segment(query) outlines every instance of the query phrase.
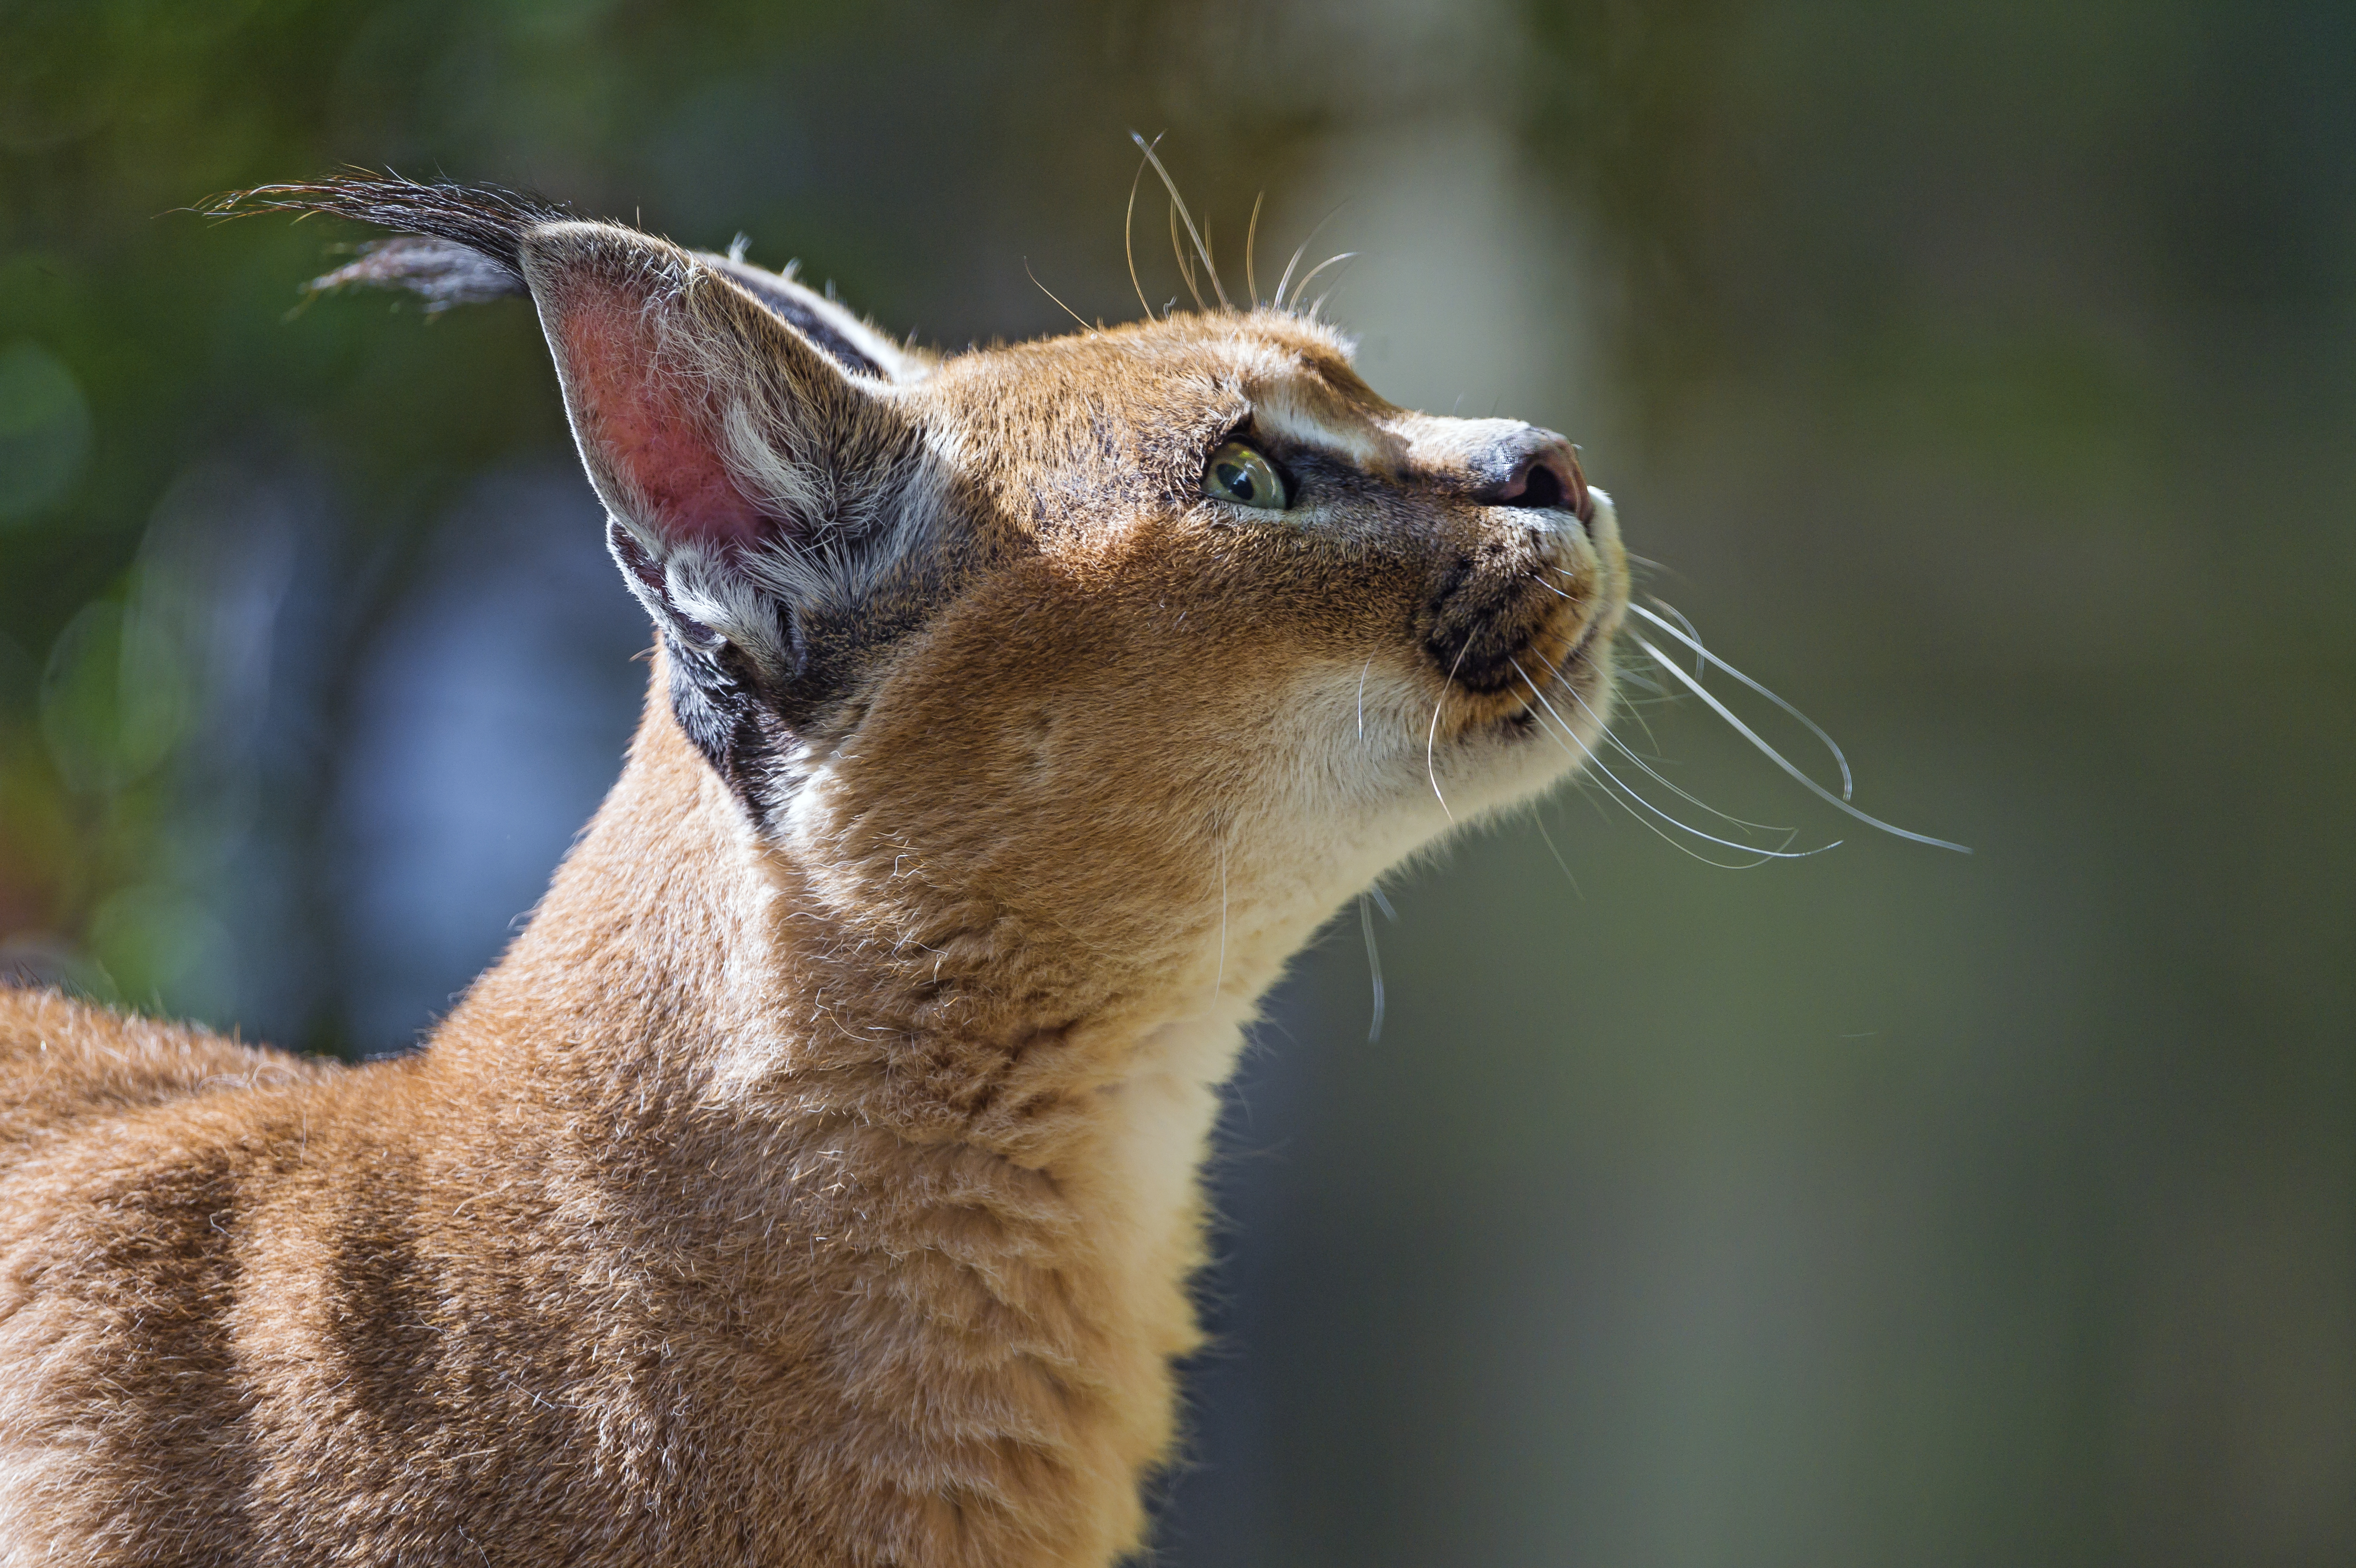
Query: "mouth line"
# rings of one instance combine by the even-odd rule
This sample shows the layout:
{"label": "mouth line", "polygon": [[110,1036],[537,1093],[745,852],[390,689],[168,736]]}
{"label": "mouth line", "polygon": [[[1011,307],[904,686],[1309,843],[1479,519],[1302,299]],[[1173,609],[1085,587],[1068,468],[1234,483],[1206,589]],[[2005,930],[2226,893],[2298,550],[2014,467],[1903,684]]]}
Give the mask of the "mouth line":
{"label": "mouth line", "polygon": [[[1587,656],[1603,630],[1606,617],[1598,615],[1559,661],[1549,667],[1558,683],[1576,696],[1579,688],[1574,677],[1583,669],[1590,668]],[[1536,695],[1523,700],[1519,709],[1496,721],[1518,740],[1537,735],[1543,727]],[[1532,644],[1527,642],[1512,656],[1517,664],[1520,653],[1528,650]],[[1523,672],[1534,688],[1538,686],[1539,677]]]}
{"label": "mouth line", "polygon": [[[1568,683],[1575,670],[1585,665],[1587,656],[1603,628],[1605,616],[1596,614],[1558,661],[1542,660],[1558,679]],[[1517,665],[1522,655],[1533,652],[1538,640],[1534,636],[1526,641],[1508,656],[1509,661]]]}
{"label": "mouth line", "polygon": [[1600,613],[1591,618],[1590,623],[1572,647],[1567,652],[1562,662],[1564,668],[1561,672],[1568,678],[1568,667],[1582,664],[1602,631],[1606,617]]}

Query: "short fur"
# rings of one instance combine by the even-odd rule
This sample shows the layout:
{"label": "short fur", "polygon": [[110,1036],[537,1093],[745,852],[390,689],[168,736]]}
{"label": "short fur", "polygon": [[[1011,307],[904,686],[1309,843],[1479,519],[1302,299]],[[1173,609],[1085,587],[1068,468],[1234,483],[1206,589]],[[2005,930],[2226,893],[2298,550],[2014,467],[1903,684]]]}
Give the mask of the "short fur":
{"label": "short fur", "polygon": [[[277,190],[259,202],[355,214],[409,233],[328,282],[400,283],[440,303],[524,290],[539,310],[616,557],[659,635],[652,689],[623,774],[511,948],[412,1057],[338,1068],[29,992],[0,993],[0,1559],[10,1564],[827,1564],[1097,1568],[1142,1545],[1141,1481],[1173,1453],[1175,1359],[1199,1344],[1186,1284],[1205,1255],[1197,1168],[1255,1000],[1335,907],[1421,845],[1561,778],[1601,726],[1627,575],[1610,510],[1548,432],[1405,412],[1369,390],[1330,329],[1276,310],[1177,316],[934,361],[783,277],[505,196],[378,181]],[[1293,508],[1254,512],[1204,495],[1206,454],[1241,434],[1289,474]]]}

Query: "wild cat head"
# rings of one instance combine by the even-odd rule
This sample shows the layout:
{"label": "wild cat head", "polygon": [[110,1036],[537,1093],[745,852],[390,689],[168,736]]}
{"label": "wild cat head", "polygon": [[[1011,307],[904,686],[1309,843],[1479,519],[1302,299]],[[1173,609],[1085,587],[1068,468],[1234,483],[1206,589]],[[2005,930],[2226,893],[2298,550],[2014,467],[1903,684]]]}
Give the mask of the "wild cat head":
{"label": "wild cat head", "polygon": [[1292,310],[1215,310],[943,357],[910,351],[789,277],[494,193],[389,180],[257,191],[242,204],[335,212],[403,232],[327,282],[403,285],[438,304],[528,291],[552,347],[569,416],[626,581],[654,618],[671,714],[761,834],[874,901],[900,884],[1025,910],[1125,952],[1183,945],[1211,920],[1290,944],[1347,895],[1435,836],[1538,790],[1570,771],[1603,726],[1628,575],[1612,508],[1562,437],[1515,421],[1440,418],[1394,407],[1359,378],[1343,336]]}

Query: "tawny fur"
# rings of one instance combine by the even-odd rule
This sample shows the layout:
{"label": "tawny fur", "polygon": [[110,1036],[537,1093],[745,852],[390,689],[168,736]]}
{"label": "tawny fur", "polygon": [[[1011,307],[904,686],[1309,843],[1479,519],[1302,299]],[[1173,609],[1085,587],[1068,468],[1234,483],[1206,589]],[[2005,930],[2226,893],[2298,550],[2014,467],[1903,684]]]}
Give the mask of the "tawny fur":
{"label": "tawny fur", "polygon": [[[1199,1166],[1245,1022],[1288,958],[1345,899],[1421,845],[1558,779],[1601,726],[1626,574],[1608,506],[1519,507],[1494,454],[1568,452],[1517,425],[1408,414],[1368,391],[1329,330],[1274,311],[1182,317],[931,362],[783,294],[786,281],[612,228],[519,214],[513,256],[468,230],[468,290],[518,276],[538,304],[630,585],[655,610],[662,650],[626,767],[525,931],[413,1057],[332,1067],[31,992],[0,993],[0,1556],[7,1563],[1103,1565],[1142,1545],[1141,1485],[1176,1441],[1173,1360],[1199,1344],[1186,1284],[1204,1256]],[[1258,516],[1203,496],[1205,453],[1239,429],[1298,466],[1294,511]],[[759,694],[717,741],[679,681]]]}

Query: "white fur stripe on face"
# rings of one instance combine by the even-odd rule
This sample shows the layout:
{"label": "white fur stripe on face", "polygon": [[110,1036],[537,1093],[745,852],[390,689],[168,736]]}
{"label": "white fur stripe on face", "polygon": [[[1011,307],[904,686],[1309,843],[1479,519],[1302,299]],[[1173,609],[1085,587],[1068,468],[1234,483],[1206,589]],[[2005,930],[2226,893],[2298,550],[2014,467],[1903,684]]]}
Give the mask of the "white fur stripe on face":
{"label": "white fur stripe on face", "polygon": [[1397,470],[1405,453],[1402,441],[1367,420],[1339,417],[1339,411],[1317,408],[1280,380],[1257,389],[1251,393],[1255,427],[1278,440],[1315,450],[1365,471],[1378,474]]}

